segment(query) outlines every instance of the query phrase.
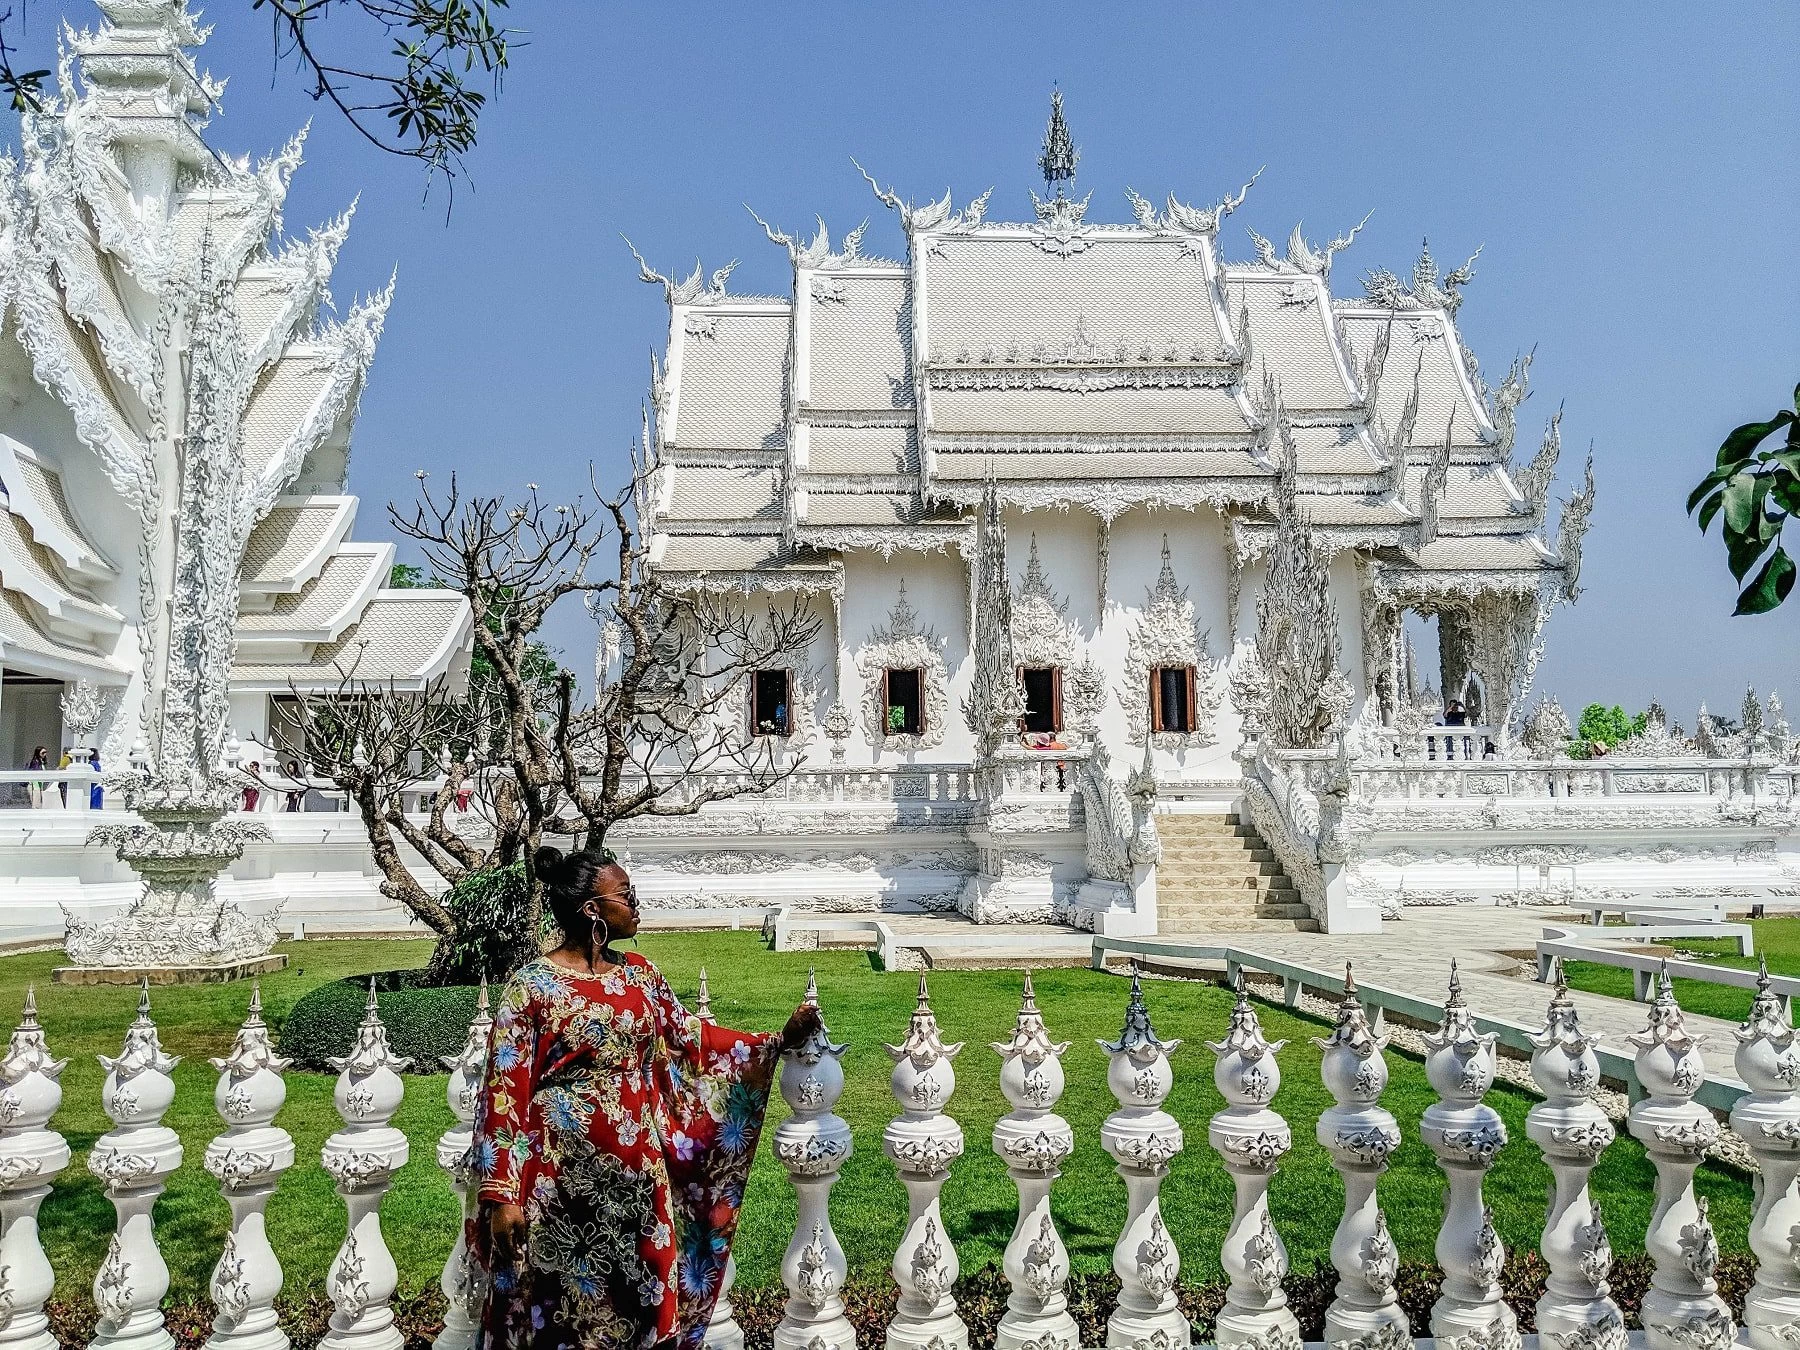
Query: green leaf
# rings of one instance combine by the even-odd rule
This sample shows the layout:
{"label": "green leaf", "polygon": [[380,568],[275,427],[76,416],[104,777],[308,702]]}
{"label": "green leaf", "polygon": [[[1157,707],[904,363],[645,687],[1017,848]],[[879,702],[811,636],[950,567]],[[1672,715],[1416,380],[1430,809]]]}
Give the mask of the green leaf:
{"label": "green leaf", "polygon": [[1740,595],[1734,613],[1738,615],[1765,613],[1779,606],[1792,591],[1796,577],[1796,564],[1779,545],[1752,583]]}
{"label": "green leaf", "polygon": [[1728,536],[1746,534],[1751,528],[1761,494],[1760,484],[1754,474],[1741,471],[1730,478],[1723,489],[1725,525]]}
{"label": "green leaf", "polygon": [[1770,421],[1744,424],[1733,430],[1722,443],[1717,459],[1718,468],[1741,464],[1749,459],[1758,444],[1781,427],[1792,424],[1795,420],[1795,412],[1783,411]]}
{"label": "green leaf", "polygon": [[1693,489],[1687,503],[1687,512],[1692,515],[1697,505],[1709,494],[1714,493],[1732,475],[1730,470],[1715,469]]}
{"label": "green leaf", "polygon": [[1715,493],[1702,505],[1698,518],[1698,525],[1701,531],[1705,533],[1712,520],[1717,514],[1723,503],[1723,493]]}

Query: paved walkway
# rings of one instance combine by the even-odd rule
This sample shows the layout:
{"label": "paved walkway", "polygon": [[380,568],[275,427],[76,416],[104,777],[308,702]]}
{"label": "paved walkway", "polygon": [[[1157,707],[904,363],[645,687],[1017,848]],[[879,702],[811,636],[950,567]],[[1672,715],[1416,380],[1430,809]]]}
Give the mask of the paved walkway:
{"label": "paved walkway", "polygon": [[[1557,911],[1533,908],[1463,907],[1409,911],[1405,920],[1387,922],[1379,935],[1288,934],[1220,934],[1219,938],[1240,949],[1328,970],[1352,959],[1358,978],[1442,1003],[1451,956],[1457,959],[1466,1001],[1476,1012],[1528,1025],[1540,1024],[1550,996],[1550,987],[1536,982],[1535,958],[1502,954],[1531,952],[1544,925],[1568,917]],[[1630,1055],[1626,1035],[1643,1030],[1647,1020],[1644,1004],[1572,990],[1584,1027],[1608,1049]],[[1698,1040],[1710,1074],[1736,1081],[1734,1024],[1712,1017],[1688,1013],[1685,1023]],[[1205,935],[1183,935],[1184,940],[1206,941]]]}

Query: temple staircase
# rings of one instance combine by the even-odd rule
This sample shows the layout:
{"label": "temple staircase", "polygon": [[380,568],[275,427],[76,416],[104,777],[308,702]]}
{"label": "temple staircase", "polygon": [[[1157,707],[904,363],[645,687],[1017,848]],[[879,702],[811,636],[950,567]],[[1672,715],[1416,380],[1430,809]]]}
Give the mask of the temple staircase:
{"label": "temple staircase", "polygon": [[1234,812],[1223,814],[1159,813],[1155,819],[1163,850],[1157,868],[1158,933],[1268,931],[1317,932],[1320,928],[1273,854],[1249,822]]}

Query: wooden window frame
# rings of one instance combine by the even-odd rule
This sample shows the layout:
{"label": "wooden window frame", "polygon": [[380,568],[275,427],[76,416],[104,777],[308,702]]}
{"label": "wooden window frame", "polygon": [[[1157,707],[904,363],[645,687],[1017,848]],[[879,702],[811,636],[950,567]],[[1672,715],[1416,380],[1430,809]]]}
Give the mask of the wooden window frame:
{"label": "wooden window frame", "polygon": [[1150,729],[1154,734],[1172,731],[1165,716],[1163,700],[1162,673],[1169,670],[1182,670],[1185,676],[1184,693],[1186,731],[1173,734],[1193,734],[1197,726],[1197,667],[1191,663],[1185,666],[1159,665],[1151,667],[1149,674]]}
{"label": "wooden window frame", "polygon": [[[1027,671],[1047,670],[1051,677],[1051,712],[1052,726],[1049,734],[1060,736],[1064,729],[1063,698],[1063,671],[1061,665],[1041,665],[1028,667],[1021,664],[1015,667],[1015,677],[1022,691]],[[1029,734],[1024,725],[1024,716],[1020,715],[1019,730],[1021,735]]]}

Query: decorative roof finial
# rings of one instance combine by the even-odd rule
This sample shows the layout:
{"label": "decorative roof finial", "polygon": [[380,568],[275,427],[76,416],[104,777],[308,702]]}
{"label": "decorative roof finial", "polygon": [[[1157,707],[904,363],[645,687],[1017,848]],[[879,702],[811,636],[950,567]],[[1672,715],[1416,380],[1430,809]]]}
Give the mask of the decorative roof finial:
{"label": "decorative roof finial", "polygon": [[1057,198],[1065,198],[1065,185],[1073,181],[1080,153],[1074,144],[1063,114],[1063,100],[1060,90],[1053,89],[1050,118],[1045,131],[1042,151],[1038,163],[1049,191],[1053,189]]}

